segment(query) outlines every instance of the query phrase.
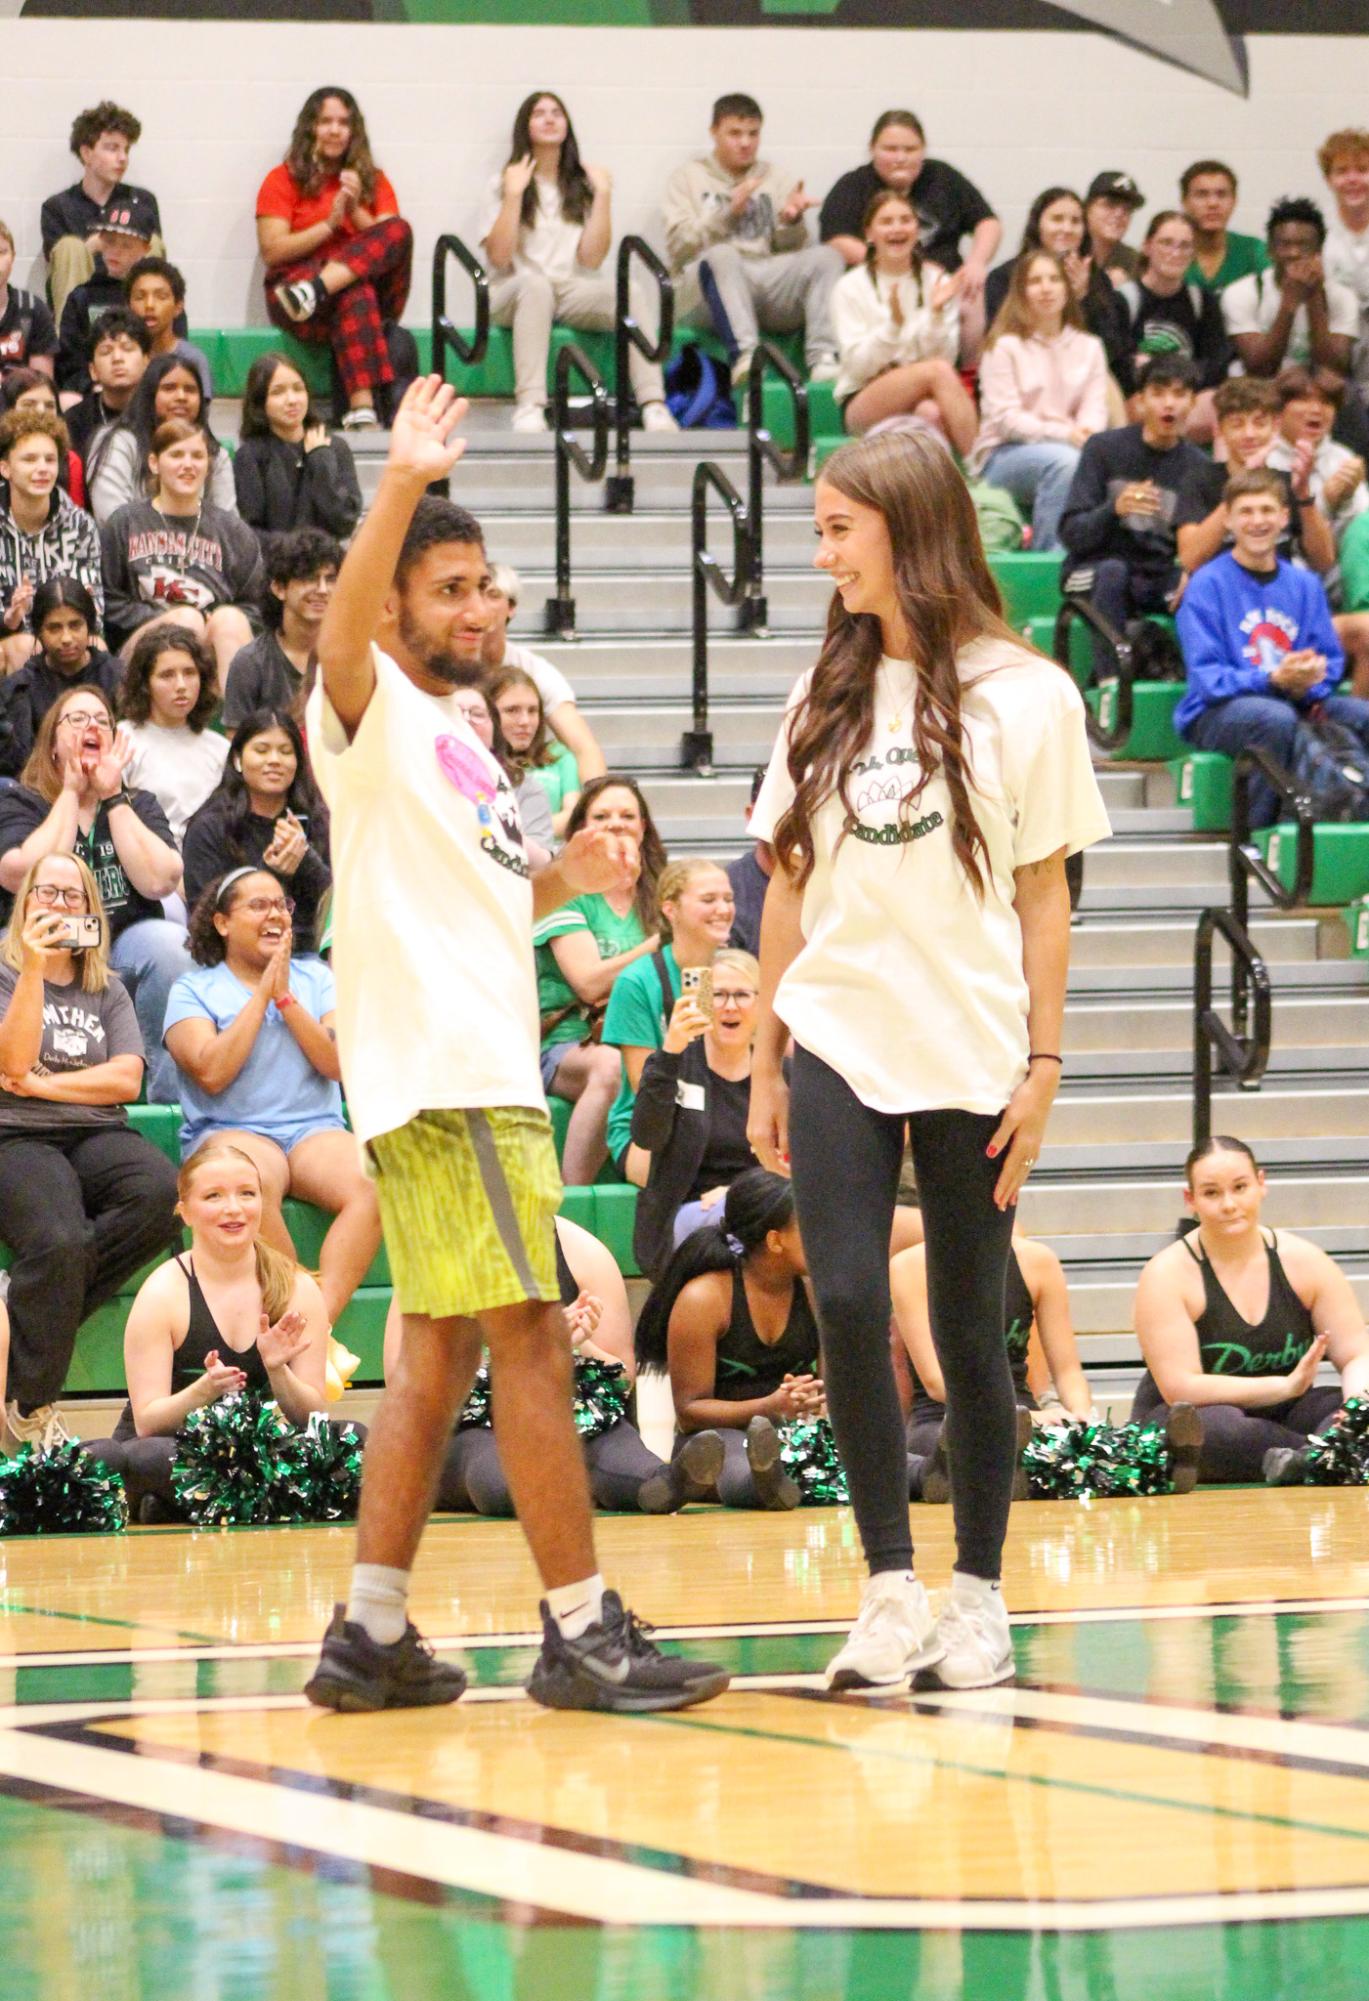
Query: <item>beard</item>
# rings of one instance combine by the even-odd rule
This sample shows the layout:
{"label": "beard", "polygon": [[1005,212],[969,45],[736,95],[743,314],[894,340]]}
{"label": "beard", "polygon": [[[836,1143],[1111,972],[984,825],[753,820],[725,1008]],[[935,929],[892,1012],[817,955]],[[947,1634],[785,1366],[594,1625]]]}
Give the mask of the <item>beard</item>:
{"label": "beard", "polygon": [[460,658],[446,646],[435,645],[412,618],[401,610],[398,620],[399,637],[410,657],[421,670],[452,688],[470,687],[482,683],[485,671],[478,656],[469,660]]}

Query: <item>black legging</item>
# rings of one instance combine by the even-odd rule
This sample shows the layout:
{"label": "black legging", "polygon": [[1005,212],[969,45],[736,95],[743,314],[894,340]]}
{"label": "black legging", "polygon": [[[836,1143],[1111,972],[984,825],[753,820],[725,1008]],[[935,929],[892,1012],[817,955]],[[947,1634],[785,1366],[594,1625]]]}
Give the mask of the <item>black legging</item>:
{"label": "black legging", "polygon": [[[473,1511],[482,1515],[512,1517],[516,1511],[491,1427],[470,1426],[456,1432],[447,1449],[436,1504],[443,1511]],[[585,1444],[584,1451],[594,1505],[607,1511],[636,1511],[642,1484],[664,1470],[664,1462],[648,1448],[635,1427],[624,1419]]]}
{"label": "black legging", "polygon": [[[1268,1450],[1280,1447],[1302,1448],[1310,1435],[1330,1422],[1345,1400],[1341,1389],[1315,1386],[1297,1399],[1255,1409],[1225,1404],[1197,1405],[1203,1436],[1198,1472],[1200,1484],[1258,1483],[1263,1480],[1263,1457]],[[1131,1415],[1132,1422],[1164,1425],[1171,1407],[1165,1403],[1148,1371],[1137,1388]]]}
{"label": "black legging", "polygon": [[799,1047],[791,1070],[790,1143],[797,1214],[815,1294],[822,1337],[827,1404],[870,1571],[908,1570],[912,1562],[905,1435],[890,1351],[889,1246],[907,1123],[925,1231],[931,1327],[945,1386],[958,1570],[990,1580],[998,1578],[1016,1468],[1015,1397],[1003,1332],[1005,1283],[1014,1213],[996,1208],[991,1197],[1003,1163],[985,1155],[999,1118],[952,1109],[913,1112],[907,1119],[866,1108],[837,1071]]}

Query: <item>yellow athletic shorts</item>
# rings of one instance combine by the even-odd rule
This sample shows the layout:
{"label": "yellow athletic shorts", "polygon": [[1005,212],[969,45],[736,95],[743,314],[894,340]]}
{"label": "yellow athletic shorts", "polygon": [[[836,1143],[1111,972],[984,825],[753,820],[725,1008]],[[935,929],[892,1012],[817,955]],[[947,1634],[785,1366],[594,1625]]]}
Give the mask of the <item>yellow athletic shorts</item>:
{"label": "yellow athletic shorts", "polygon": [[404,1126],[376,1137],[367,1146],[369,1170],[376,1186],[392,1282],[402,1310],[437,1318],[469,1316],[530,1300],[553,1302],[559,1299],[553,1222],[563,1194],[549,1117],[544,1110],[499,1107],[424,1111]]}

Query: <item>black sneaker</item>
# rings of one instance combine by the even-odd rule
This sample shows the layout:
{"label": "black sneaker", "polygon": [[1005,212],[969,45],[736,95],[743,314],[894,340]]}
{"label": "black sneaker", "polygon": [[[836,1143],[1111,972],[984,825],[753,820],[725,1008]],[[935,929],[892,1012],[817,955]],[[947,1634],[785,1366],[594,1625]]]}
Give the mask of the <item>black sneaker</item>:
{"label": "black sneaker", "polygon": [[1203,1433],[1201,1419],[1195,1407],[1184,1401],[1171,1406],[1166,1422],[1166,1433],[1172,1458],[1173,1491],[1176,1495],[1191,1493],[1198,1482],[1199,1464],[1203,1442]]}
{"label": "black sneaker", "polygon": [[544,1644],[526,1687],[530,1696],[546,1707],[617,1713],[648,1713],[681,1709],[712,1698],[727,1688],[731,1675],[719,1666],[665,1653],[647,1638],[651,1629],[625,1608],[616,1591],[605,1591],[601,1619],[575,1640],[564,1637],[544,1600],[541,1606]]}
{"label": "black sneaker", "polygon": [[724,1463],[725,1449],[721,1435],[714,1429],[691,1434],[672,1459],[661,1471],[648,1477],[638,1490],[637,1505],[642,1512],[656,1514],[676,1512],[688,1502],[716,1500],[716,1484]]}
{"label": "black sneaker", "polygon": [[319,1664],[303,1692],[315,1706],[342,1712],[368,1712],[386,1709],[443,1705],[457,1700],[466,1690],[468,1678],[463,1669],[438,1660],[410,1622],[400,1640],[384,1646],[374,1641],[359,1623],[346,1621],[344,1606],[337,1605],[325,1637]]}
{"label": "black sneaker", "polygon": [[762,1508],[784,1512],[798,1507],[801,1496],[799,1486],[783,1469],[781,1462],[781,1442],[778,1431],[768,1418],[758,1415],[749,1422],[745,1436],[745,1448],[755,1490]]}

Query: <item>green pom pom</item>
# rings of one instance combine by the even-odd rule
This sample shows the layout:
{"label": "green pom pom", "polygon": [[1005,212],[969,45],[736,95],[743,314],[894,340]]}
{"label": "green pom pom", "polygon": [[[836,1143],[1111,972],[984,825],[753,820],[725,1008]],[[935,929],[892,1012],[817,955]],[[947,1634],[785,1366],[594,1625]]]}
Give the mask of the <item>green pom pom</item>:
{"label": "green pom pom", "polygon": [[1073,1423],[1036,1430],[1021,1455],[1032,1499],[1103,1498],[1165,1494],[1173,1491],[1171,1452],[1164,1427],[1156,1426]]}
{"label": "green pom pom", "polygon": [[490,1379],[488,1364],[482,1363],[477,1371],[471,1391],[456,1420],[455,1430],[489,1427],[492,1421]]}
{"label": "green pom pom", "polygon": [[78,1444],[70,1442],[43,1454],[24,1444],[12,1458],[0,1460],[0,1537],[43,1533],[106,1533],[122,1531],[128,1524],[128,1507],[122,1476],[82,1450]]}
{"label": "green pom pom", "polygon": [[1322,1485],[1369,1485],[1369,1400],[1351,1397],[1324,1432],[1310,1435],[1305,1453],[1305,1477],[1308,1483]]}
{"label": "green pom pom", "polygon": [[622,1420],[626,1412],[630,1394],[630,1383],[621,1364],[592,1357],[576,1357],[574,1371],[574,1418],[576,1430],[583,1443],[602,1435]]}
{"label": "green pom pom", "polygon": [[275,1403],[247,1390],[237,1396],[221,1399],[191,1414],[178,1434],[171,1476],[175,1498],[192,1523],[199,1527],[335,1520],[355,1514],[360,1482],[361,1443],[353,1426],[333,1428],[322,1413],[312,1413],[303,1427],[293,1427]]}
{"label": "green pom pom", "polygon": [[800,1506],[845,1505],[849,1500],[846,1474],[838,1454],[830,1424],[826,1418],[793,1420],[780,1427],[781,1463],[800,1488]]}

